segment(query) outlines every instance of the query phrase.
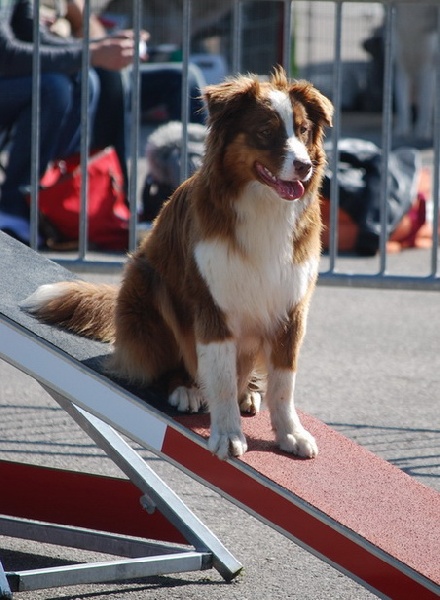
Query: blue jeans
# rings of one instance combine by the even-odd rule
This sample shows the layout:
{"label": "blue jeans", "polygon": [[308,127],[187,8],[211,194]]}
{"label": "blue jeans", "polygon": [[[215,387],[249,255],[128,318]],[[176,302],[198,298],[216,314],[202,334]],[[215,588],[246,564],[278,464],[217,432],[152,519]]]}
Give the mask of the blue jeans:
{"label": "blue jeans", "polygon": [[[13,134],[5,176],[0,192],[0,211],[16,216],[28,218],[29,212],[23,192],[30,186],[31,170],[32,109],[32,77],[22,77],[0,78],[0,129],[13,126]],[[43,175],[50,161],[56,158],[64,158],[80,149],[81,116],[81,89],[79,76],[71,76],[55,73],[41,73],[40,125],[40,176]],[[89,106],[90,119],[93,119],[99,94],[99,80],[92,70],[89,77],[89,89],[90,93]]]}

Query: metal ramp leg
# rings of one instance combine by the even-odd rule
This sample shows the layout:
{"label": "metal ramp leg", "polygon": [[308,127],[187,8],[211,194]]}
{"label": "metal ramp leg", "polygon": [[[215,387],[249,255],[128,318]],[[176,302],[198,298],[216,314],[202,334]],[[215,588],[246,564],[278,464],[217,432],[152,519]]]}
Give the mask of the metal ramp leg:
{"label": "metal ramp leg", "polygon": [[212,532],[195,516],[175,493],[160,479],[135,450],[131,448],[113,428],[57,393],[43,386],[60,405],[123,472],[142,493],[142,504],[146,511],[151,513],[157,509],[183,536],[193,548],[177,547],[83,528],[57,525],[8,516],[0,517],[0,534],[124,556],[129,558],[107,562],[73,565],[19,572],[6,572],[0,566],[0,599],[11,599],[13,592],[62,586],[136,579],[155,575],[208,569],[214,566],[227,582],[237,576],[243,567],[229,552]]}
{"label": "metal ramp leg", "polygon": [[123,439],[113,428],[95,416],[75,405],[57,393],[45,388],[50,394],[74,419],[80,426],[111,459],[146,496],[152,501],[151,508],[157,507],[166,518],[181,531],[186,540],[195,547],[212,553],[214,566],[225,580],[229,581],[239,574],[243,567],[223,545],[213,533],[194,515],[177,495],[168,487],[146,463]]}
{"label": "metal ramp leg", "polygon": [[11,600],[12,598],[12,592],[5,572],[2,564],[0,560],[0,598],[4,599],[5,600]]}

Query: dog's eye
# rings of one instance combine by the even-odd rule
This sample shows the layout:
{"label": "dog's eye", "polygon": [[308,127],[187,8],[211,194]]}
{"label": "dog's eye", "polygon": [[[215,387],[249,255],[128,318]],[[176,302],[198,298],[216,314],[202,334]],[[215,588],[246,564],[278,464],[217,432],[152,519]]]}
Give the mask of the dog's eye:
{"label": "dog's eye", "polygon": [[264,139],[268,139],[270,137],[271,133],[271,129],[268,127],[267,127],[259,130],[259,136]]}
{"label": "dog's eye", "polygon": [[310,126],[307,124],[302,124],[301,126],[300,124],[299,130],[300,134],[304,135],[308,134],[310,130]]}

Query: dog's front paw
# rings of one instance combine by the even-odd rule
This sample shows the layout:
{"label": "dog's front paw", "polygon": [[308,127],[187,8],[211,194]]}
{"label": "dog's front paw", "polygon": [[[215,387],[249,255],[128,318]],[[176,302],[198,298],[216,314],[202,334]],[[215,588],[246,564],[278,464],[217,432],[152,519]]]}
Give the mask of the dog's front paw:
{"label": "dog's front paw", "polygon": [[177,408],[181,412],[190,412],[194,413],[205,407],[206,404],[203,396],[199,388],[194,386],[190,388],[183,386],[179,386],[171,393],[168,399],[169,404]]}
{"label": "dog's front paw", "polygon": [[318,454],[318,446],[313,436],[305,429],[293,434],[288,434],[277,440],[281,450],[292,453],[303,458],[315,458]]}
{"label": "dog's front paw", "polygon": [[229,456],[233,456],[237,457],[243,455],[247,450],[247,445],[245,437],[241,431],[235,432],[219,432],[211,431],[211,433],[208,444],[209,450],[223,460]]}

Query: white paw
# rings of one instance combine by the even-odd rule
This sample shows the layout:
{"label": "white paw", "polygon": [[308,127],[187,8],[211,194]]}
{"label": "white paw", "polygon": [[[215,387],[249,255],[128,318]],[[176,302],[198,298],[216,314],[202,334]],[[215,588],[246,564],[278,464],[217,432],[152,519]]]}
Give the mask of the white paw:
{"label": "white paw", "polygon": [[208,446],[209,450],[223,460],[229,456],[233,456],[237,457],[243,455],[247,450],[247,445],[245,437],[241,431],[233,432],[217,432],[211,430],[211,434],[209,439]]}
{"label": "white paw", "polygon": [[315,458],[318,454],[318,446],[313,436],[305,429],[294,434],[288,434],[277,440],[281,450],[292,453],[303,458]]}
{"label": "white paw", "polygon": [[206,405],[204,398],[199,388],[195,387],[188,388],[184,386],[179,386],[171,393],[168,399],[169,404],[177,408],[181,412],[190,412],[194,413],[197,412]]}
{"label": "white paw", "polygon": [[260,411],[261,401],[261,395],[259,392],[251,391],[247,391],[245,395],[241,399],[239,403],[240,410],[242,413],[246,413],[254,415]]}

